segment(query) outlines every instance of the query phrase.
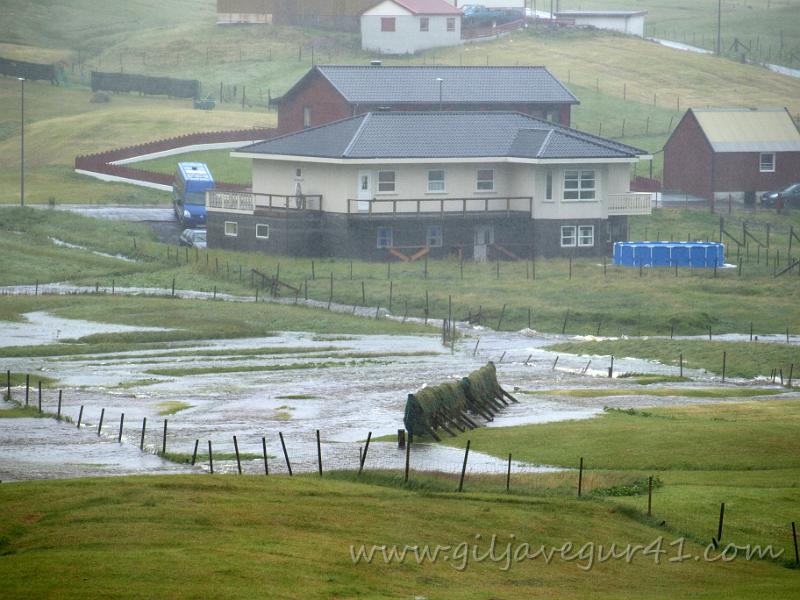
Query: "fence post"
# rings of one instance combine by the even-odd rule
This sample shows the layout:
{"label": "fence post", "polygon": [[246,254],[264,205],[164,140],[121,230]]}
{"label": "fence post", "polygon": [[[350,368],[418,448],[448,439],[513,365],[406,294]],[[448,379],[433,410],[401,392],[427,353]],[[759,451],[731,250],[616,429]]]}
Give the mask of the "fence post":
{"label": "fence post", "polygon": [[27,407],[29,404],[29,395],[30,379],[30,375],[26,373],[25,394],[25,406]]}
{"label": "fence post", "polygon": [[578,490],[578,497],[581,497],[582,491],[582,485],[583,463],[583,457],[581,457],[580,460],[579,469]]}
{"label": "fence post", "polygon": [[266,438],[262,436],[262,446],[264,462],[265,471],[265,475],[268,476],[269,474],[268,459],[266,443]]}
{"label": "fence post", "polygon": [[208,440],[208,454],[209,460],[210,474],[214,474],[213,461],[212,444],[211,440]]}
{"label": "fence post", "polygon": [[196,462],[197,453],[199,444],[199,439],[196,439],[193,451],[191,465],[194,466]]}
{"label": "fence post", "polygon": [[62,400],[62,396],[63,390],[59,390],[58,402],[57,413],[57,420],[60,421],[61,419]]}
{"label": "fence post", "polygon": [[412,436],[409,432],[408,440],[406,444],[405,461],[404,483],[408,482],[409,475],[410,453],[412,441]]}
{"label": "fence post", "polygon": [[82,404],[80,407],[78,419],[77,424],[77,428],[80,429],[82,418],[84,406]]}
{"label": "fence post", "polygon": [[10,370],[7,370],[7,399],[10,403],[12,399],[11,388],[11,374]]}
{"label": "fence post", "polygon": [[316,433],[317,451],[319,476],[322,477],[323,475],[322,459],[321,448],[320,436],[320,432],[317,428]]}
{"label": "fence post", "polygon": [[165,418],[163,427],[162,448],[162,455],[163,457],[166,453],[166,449],[167,427],[167,418],[166,420]]}
{"label": "fence post", "polygon": [[101,435],[101,431],[103,423],[105,410],[103,407],[101,410],[101,414],[98,426],[98,428],[97,432],[98,436]]}
{"label": "fence post", "polygon": [[279,432],[279,436],[283,451],[288,471],[290,476],[293,475],[289,459],[288,454],[282,432]]}
{"label": "fence post", "polygon": [[147,418],[145,416],[143,419],[141,435],[140,442],[140,450],[142,450],[143,451],[145,436]]}
{"label": "fence post", "polygon": [[371,438],[371,430],[368,434],[363,453],[361,456],[360,464],[358,474],[360,476],[362,472],[364,467]]}
{"label": "fence post", "polygon": [[237,436],[234,435],[233,437],[235,453],[237,462],[237,467],[239,475],[243,474],[242,473],[242,470],[239,450]]}
{"label": "fence post", "polygon": [[507,476],[506,483],[506,493],[510,492],[510,483],[511,469],[512,455],[513,454],[509,453],[508,458]]}
{"label": "fence post", "polygon": [[458,491],[462,493],[466,469],[467,465],[468,457],[471,441],[472,440],[468,440],[467,442],[460,478]]}
{"label": "fence post", "polygon": [[652,487],[653,479],[650,475],[648,482],[648,498],[647,513],[648,517],[652,515],[651,509],[652,505]]}

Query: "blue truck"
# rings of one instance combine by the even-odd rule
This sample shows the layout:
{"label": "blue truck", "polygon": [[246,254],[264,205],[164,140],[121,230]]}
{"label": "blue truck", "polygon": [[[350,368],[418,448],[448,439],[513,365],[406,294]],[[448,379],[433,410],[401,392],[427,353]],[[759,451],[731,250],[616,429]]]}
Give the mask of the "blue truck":
{"label": "blue truck", "polygon": [[210,189],[214,189],[215,185],[212,175],[206,164],[194,162],[179,162],[173,180],[173,203],[176,216],[179,222],[186,227],[205,227],[206,221],[205,192]]}

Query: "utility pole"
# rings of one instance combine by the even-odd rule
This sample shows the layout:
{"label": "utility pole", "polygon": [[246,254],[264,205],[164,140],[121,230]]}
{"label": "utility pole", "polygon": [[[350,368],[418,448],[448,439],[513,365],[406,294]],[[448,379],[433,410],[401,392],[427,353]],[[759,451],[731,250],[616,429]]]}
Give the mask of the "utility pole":
{"label": "utility pole", "polygon": [[25,194],[24,185],[24,88],[25,78],[19,78],[20,84],[20,117],[21,133],[20,156],[20,206],[24,207]]}

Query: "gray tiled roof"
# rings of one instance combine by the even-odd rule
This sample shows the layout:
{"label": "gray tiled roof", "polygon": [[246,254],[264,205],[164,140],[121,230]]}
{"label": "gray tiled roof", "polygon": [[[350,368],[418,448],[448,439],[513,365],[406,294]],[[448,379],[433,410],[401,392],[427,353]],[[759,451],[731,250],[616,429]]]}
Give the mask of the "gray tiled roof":
{"label": "gray tiled roof", "polygon": [[237,152],[351,159],[516,157],[552,159],[565,158],[625,158],[647,155],[645,151],[523,114],[512,112],[382,112],[369,113],[240,148]]}
{"label": "gray tiled roof", "polygon": [[393,104],[418,103],[439,104],[439,83],[436,79],[441,79],[442,102],[449,104],[493,103],[538,104],[579,104],[578,99],[543,66],[495,67],[465,66],[341,66],[328,65],[315,67],[342,95],[348,102],[366,104]]}

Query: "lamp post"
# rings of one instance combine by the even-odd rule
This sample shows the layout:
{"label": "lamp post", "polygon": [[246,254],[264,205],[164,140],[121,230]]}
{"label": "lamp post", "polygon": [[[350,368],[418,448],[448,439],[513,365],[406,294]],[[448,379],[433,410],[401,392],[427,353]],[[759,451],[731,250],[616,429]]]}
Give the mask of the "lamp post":
{"label": "lamp post", "polygon": [[443,81],[445,81],[441,78],[436,78],[437,83],[438,81],[439,87],[439,107],[440,113],[443,109],[442,99]]}
{"label": "lamp post", "polygon": [[25,194],[24,185],[24,88],[25,78],[19,78],[20,84],[20,117],[21,133],[20,156],[20,206],[24,207]]}

